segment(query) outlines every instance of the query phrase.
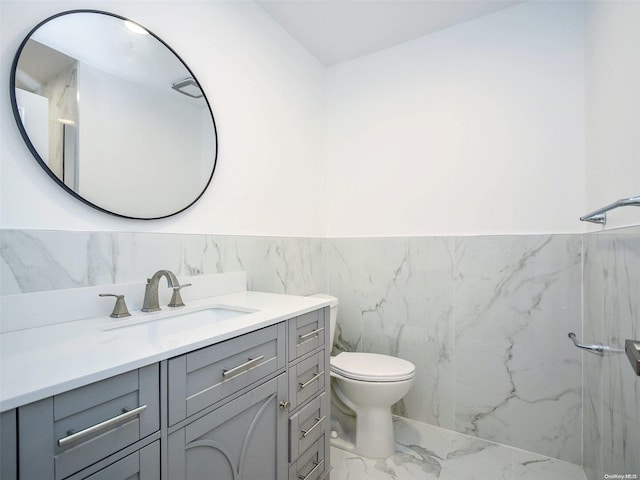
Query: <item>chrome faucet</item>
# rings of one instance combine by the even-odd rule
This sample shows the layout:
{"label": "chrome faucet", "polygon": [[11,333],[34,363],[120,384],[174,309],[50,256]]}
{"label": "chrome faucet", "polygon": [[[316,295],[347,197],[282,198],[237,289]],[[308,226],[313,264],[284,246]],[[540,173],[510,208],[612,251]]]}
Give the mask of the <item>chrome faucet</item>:
{"label": "chrome faucet", "polygon": [[168,287],[173,288],[180,287],[179,283],[175,275],[170,270],[158,270],[152,277],[147,279],[147,283],[145,289],[145,294],[143,304],[142,311],[147,312],[153,312],[161,310],[159,306],[158,291],[160,278],[164,276],[167,279]]}

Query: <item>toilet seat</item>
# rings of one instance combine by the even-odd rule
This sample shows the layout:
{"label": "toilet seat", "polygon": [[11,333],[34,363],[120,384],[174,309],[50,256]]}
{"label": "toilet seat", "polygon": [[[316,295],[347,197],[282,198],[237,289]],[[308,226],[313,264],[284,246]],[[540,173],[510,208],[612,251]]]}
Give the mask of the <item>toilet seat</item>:
{"label": "toilet seat", "polygon": [[395,382],[408,380],[414,377],[415,373],[415,367],[411,362],[391,356],[372,353],[350,352],[343,352],[331,358],[331,371],[349,379],[370,382]]}

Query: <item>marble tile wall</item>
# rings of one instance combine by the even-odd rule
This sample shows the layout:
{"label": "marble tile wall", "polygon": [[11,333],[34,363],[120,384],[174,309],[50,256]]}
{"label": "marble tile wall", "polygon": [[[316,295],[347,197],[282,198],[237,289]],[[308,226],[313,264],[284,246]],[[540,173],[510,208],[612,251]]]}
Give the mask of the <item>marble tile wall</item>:
{"label": "marble tile wall", "polygon": [[392,354],[412,361],[417,367],[415,387],[396,408],[396,413],[431,424],[579,464],[581,460],[582,365],[580,352],[568,342],[567,333],[572,331],[581,336],[581,235],[528,235],[507,236],[335,239],[326,242],[328,292],[340,297],[338,349]]}
{"label": "marble tile wall", "polygon": [[[640,377],[635,375],[625,354],[608,354],[602,357],[584,353],[584,468],[588,479],[617,478],[610,475],[635,475],[640,479]],[[585,235],[584,290],[584,314],[585,342],[590,343],[600,342],[619,349],[624,349],[624,339],[640,339],[640,226]]]}
{"label": "marble tile wall", "polygon": [[[418,366],[415,387],[396,408],[396,414],[573,463],[581,463],[582,355],[565,337],[570,330],[587,340],[637,338],[640,282],[638,228],[633,234],[563,235],[320,239],[176,234],[3,230],[0,236],[0,291],[6,294],[136,281],[163,267],[171,269],[180,276],[247,270],[249,289],[302,295],[325,291],[340,298],[336,350],[384,352],[409,359]],[[631,383],[630,368],[623,356],[597,363],[601,358],[585,354],[585,462],[597,473],[625,465],[640,457],[637,440],[640,397],[638,382]],[[585,332],[581,327],[582,238],[585,242]],[[606,313],[613,320],[602,325],[597,322]]]}
{"label": "marble tile wall", "polygon": [[241,271],[247,271],[248,288],[252,290],[303,295],[326,290],[326,268],[322,241],[318,239],[267,237],[139,233],[91,232],[17,230],[2,230],[0,237],[0,289],[3,295],[10,294],[139,281],[144,279],[159,269],[169,269],[179,276]]}

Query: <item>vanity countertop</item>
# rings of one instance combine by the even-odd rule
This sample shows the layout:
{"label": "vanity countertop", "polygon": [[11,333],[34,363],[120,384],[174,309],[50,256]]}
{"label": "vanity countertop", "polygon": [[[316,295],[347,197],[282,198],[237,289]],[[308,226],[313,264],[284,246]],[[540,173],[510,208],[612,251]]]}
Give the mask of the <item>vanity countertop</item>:
{"label": "vanity countertop", "polygon": [[[254,312],[234,318],[215,321],[191,329],[186,321],[183,328],[162,329],[161,322],[171,322],[173,328],[181,321],[178,316],[104,331],[105,326],[122,321],[103,316],[0,334],[0,412],[14,408],[97,381],[244,334],[328,305],[327,299],[246,291],[189,301],[186,309],[191,310],[216,305],[228,305]],[[134,319],[144,318],[145,313],[133,312]]]}

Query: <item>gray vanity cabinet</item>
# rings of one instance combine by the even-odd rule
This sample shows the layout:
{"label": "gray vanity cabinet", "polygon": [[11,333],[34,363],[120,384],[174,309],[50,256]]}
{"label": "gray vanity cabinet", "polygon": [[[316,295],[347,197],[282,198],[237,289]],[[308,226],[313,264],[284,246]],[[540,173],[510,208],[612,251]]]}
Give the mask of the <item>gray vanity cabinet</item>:
{"label": "gray vanity cabinet", "polygon": [[168,480],[287,480],[316,480],[328,477],[328,395],[325,390],[329,380],[329,358],[325,347],[329,333],[325,326],[329,309],[322,309],[301,315],[284,322],[169,360],[168,374],[169,398]]}
{"label": "gray vanity cabinet", "polygon": [[283,322],[168,360],[169,407],[168,464],[168,480],[202,480],[210,478],[236,480],[279,480],[287,476],[287,412],[279,406],[288,400],[288,384],[286,370],[287,322]]}
{"label": "gray vanity cabinet", "polygon": [[294,480],[324,480],[329,476],[329,394],[329,355],[325,347],[329,342],[327,307],[199,349],[4,412],[0,417],[0,474],[2,480]]}
{"label": "gray vanity cabinet", "polygon": [[197,419],[169,435],[168,440],[168,462],[169,480],[281,480],[287,478],[287,413],[280,408],[279,404],[287,395],[286,374],[282,374],[253,389],[236,399]]}

